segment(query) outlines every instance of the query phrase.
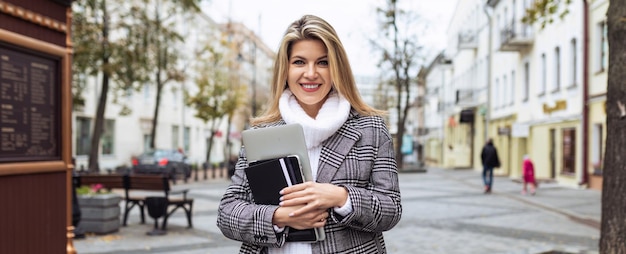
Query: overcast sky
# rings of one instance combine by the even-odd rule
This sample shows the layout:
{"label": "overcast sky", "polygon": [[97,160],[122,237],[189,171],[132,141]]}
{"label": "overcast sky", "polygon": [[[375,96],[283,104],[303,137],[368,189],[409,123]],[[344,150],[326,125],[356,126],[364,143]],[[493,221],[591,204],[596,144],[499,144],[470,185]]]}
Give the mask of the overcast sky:
{"label": "overcast sky", "polygon": [[[276,51],[282,35],[289,24],[305,14],[314,14],[328,21],[336,30],[348,53],[355,75],[378,75],[378,70],[375,65],[378,56],[374,54],[367,40],[367,34],[377,33],[378,24],[377,20],[376,7],[381,7],[387,2],[383,0],[318,0],[314,1],[296,0],[212,0],[203,5],[204,11],[217,22],[227,22],[229,18],[234,22],[241,22],[260,36],[270,49]],[[429,29],[421,40],[430,52],[428,62],[440,51],[445,48],[446,38],[446,31],[453,11],[456,6],[457,0],[402,0],[398,2],[414,11],[420,16],[421,22],[428,22]]]}

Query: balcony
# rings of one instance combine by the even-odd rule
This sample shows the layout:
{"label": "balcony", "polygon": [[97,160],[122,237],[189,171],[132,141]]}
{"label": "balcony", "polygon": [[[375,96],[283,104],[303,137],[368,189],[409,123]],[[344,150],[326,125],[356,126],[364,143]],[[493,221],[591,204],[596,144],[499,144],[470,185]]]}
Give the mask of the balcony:
{"label": "balcony", "polygon": [[532,28],[528,25],[521,22],[511,22],[510,24],[500,30],[500,51],[512,51],[516,52],[521,51],[533,45],[534,40],[534,36],[532,32]]}
{"label": "balcony", "polygon": [[458,39],[458,48],[459,50],[468,49],[477,49],[478,45],[477,35],[475,31],[468,30],[459,32]]}

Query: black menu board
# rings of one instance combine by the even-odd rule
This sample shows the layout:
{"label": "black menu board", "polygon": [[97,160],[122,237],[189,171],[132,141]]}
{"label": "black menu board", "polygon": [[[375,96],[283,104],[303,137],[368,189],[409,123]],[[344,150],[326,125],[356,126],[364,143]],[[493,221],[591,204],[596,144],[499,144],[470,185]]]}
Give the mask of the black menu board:
{"label": "black menu board", "polygon": [[60,142],[61,106],[60,102],[61,80],[61,58],[16,47],[11,45],[0,43],[0,162],[38,161],[47,160],[60,160]]}

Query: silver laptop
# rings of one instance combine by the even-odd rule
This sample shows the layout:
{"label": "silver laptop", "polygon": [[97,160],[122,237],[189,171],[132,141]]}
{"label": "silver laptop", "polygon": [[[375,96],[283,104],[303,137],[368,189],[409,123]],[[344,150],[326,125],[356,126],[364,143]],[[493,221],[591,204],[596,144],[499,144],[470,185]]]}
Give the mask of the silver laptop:
{"label": "silver laptop", "polygon": [[312,177],[309,159],[303,130],[301,124],[288,124],[284,125],[255,129],[250,129],[242,131],[242,137],[247,159],[250,162],[287,156],[292,155],[296,155],[299,157],[305,181],[313,181]]}

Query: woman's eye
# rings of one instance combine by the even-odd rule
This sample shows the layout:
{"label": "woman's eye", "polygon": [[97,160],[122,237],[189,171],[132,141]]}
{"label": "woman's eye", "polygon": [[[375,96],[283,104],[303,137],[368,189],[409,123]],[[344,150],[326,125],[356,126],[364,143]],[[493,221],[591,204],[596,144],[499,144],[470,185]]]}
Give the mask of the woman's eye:
{"label": "woman's eye", "polygon": [[293,64],[300,65],[304,64],[304,61],[300,60],[295,60],[293,63]]}
{"label": "woman's eye", "polygon": [[328,66],[328,61],[326,60],[321,60],[323,61],[319,61],[319,64],[324,66]]}

